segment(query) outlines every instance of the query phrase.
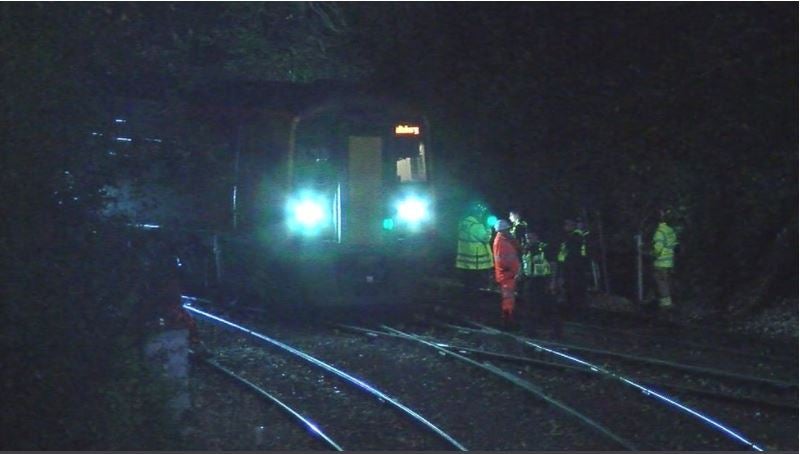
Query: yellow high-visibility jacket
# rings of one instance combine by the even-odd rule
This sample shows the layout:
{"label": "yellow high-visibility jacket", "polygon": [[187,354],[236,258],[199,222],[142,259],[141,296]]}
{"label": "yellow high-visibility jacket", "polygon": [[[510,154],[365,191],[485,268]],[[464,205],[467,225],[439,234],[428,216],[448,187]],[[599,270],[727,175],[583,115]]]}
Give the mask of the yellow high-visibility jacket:
{"label": "yellow high-visibility jacket", "polygon": [[491,248],[489,244],[491,237],[491,231],[473,216],[466,216],[459,224],[458,243],[457,247],[456,268],[460,269],[475,270],[490,269],[494,266]]}
{"label": "yellow high-visibility jacket", "polygon": [[674,250],[678,243],[677,236],[673,229],[664,222],[660,222],[652,238],[652,251],[654,259],[654,267],[659,268],[672,268],[674,264]]}
{"label": "yellow high-visibility jacket", "polygon": [[534,277],[542,277],[552,275],[550,264],[545,255],[545,248],[547,247],[547,243],[539,242],[532,246],[531,257],[532,267],[530,275]]}

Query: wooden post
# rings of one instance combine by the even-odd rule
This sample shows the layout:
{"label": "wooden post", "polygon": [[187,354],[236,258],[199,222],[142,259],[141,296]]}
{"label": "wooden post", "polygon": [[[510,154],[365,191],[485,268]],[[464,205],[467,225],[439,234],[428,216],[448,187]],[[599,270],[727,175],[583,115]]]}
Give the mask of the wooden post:
{"label": "wooden post", "polygon": [[610,281],[607,269],[607,253],[606,246],[604,238],[602,216],[598,220],[598,227],[599,241],[601,252],[601,270],[603,278],[604,288],[606,294],[611,294]]}
{"label": "wooden post", "polygon": [[212,241],[212,246],[215,262],[215,267],[217,284],[220,285],[222,281],[222,271],[221,248],[219,242],[219,236],[214,233]]}
{"label": "wooden post", "polygon": [[643,280],[642,245],[642,233],[637,233],[634,238],[635,238],[637,255],[636,254],[637,270],[637,293],[638,301],[642,304],[644,297]]}
{"label": "wooden post", "polygon": [[234,171],[234,184],[232,190],[232,227],[234,231],[238,230],[240,211],[238,200],[238,193],[240,182],[240,157],[242,145],[242,127],[240,123],[237,128],[235,148]]}

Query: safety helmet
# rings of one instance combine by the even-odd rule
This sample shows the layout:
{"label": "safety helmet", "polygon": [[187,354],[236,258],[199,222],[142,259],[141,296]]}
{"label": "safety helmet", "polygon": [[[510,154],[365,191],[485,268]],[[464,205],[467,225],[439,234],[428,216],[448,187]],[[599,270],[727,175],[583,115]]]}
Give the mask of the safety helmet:
{"label": "safety helmet", "polygon": [[495,230],[500,231],[506,230],[510,229],[511,225],[510,225],[509,221],[508,221],[504,219],[501,219],[496,222],[495,226]]}

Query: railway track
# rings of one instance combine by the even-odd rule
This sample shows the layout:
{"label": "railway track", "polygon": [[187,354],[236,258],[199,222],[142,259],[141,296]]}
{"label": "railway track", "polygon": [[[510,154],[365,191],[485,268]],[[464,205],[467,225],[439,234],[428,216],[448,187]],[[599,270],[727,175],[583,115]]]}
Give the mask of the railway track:
{"label": "railway track", "polygon": [[620,339],[637,344],[643,344],[672,347],[676,349],[687,349],[693,352],[702,352],[736,359],[772,367],[777,366],[787,370],[796,370],[797,364],[797,358],[784,355],[754,353],[735,348],[721,347],[705,342],[703,343],[683,340],[674,335],[666,336],[661,336],[630,329],[618,329],[586,323],[566,322],[565,327],[569,332],[584,333],[590,332],[606,338]]}
{"label": "railway track", "polygon": [[[789,399],[777,400],[779,399],[759,398],[694,386],[690,384],[681,384],[667,381],[662,378],[655,380],[639,380],[642,384],[651,387],[657,387],[686,394],[702,396],[707,398],[773,408],[795,413],[799,410],[795,401]],[[567,370],[572,370],[580,372],[592,373],[592,371],[584,368],[555,361],[484,349],[471,347],[463,343],[449,344],[428,336],[418,336],[425,340],[436,343],[438,346],[472,356],[525,364],[537,367]],[[347,325],[338,325],[342,328],[374,335],[385,335],[388,333]],[[455,329],[463,332],[482,331],[451,325]],[[546,343],[542,345],[548,345],[560,350],[564,350],[560,344]],[[668,368],[672,363],[663,362]],[[699,372],[703,372],[703,368],[698,368]],[[679,369],[682,365],[675,364]],[[626,356],[623,354],[615,354],[619,356]],[[748,377],[734,377],[739,379]],[[530,340],[538,342],[535,338]]]}
{"label": "railway track", "polygon": [[[671,382],[699,381],[691,377],[704,377],[711,378],[700,383],[707,391],[722,398],[740,395],[742,400],[759,401],[763,403],[796,410],[798,377],[797,372],[798,362],[796,357],[792,359],[749,349],[737,349],[718,345],[713,337],[701,343],[683,339],[677,332],[666,336],[639,330],[625,330],[613,327],[571,322],[566,322],[561,336],[555,338],[548,334],[549,329],[538,327],[531,331],[529,326],[524,332],[538,343],[585,355],[594,360],[608,361],[613,360],[628,373],[641,374],[647,381],[666,382],[661,376],[667,374]],[[450,312],[429,313],[427,317],[447,323],[459,320],[463,317]],[[487,310],[469,319],[486,322],[485,315],[494,311]],[[699,383],[686,383],[685,389]],[[649,371],[657,371],[655,375],[648,376]]]}
{"label": "railway track", "polygon": [[[488,352],[484,349],[474,349],[423,336],[412,336],[438,348],[470,356],[474,355],[484,358],[491,357],[489,364],[515,362],[536,365],[535,370],[540,370],[541,366],[585,374],[601,375],[605,378],[614,377],[627,384],[631,385],[645,395],[670,402],[673,410],[677,408],[684,410],[686,414],[696,417],[720,430],[727,436],[733,438],[735,442],[755,450],[762,450],[760,446],[748,440],[733,430],[702,414],[675,401],[651,388],[647,388],[624,377],[619,376],[599,366],[582,363],[572,366],[532,359],[502,352]],[[654,436],[641,437],[640,424],[632,424],[633,420],[641,418],[652,419],[654,414],[661,412],[660,419],[676,419],[668,411],[653,409],[652,406],[642,405],[642,398],[637,402],[632,401],[624,419],[615,414],[612,418],[600,411],[593,410],[607,426],[615,428],[624,436],[629,433],[632,442],[640,445],[643,449],[652,450],[675,449],[668,445],[661,444],[669,441],[668,431]],[[603,397],[614,395],[624,398],[622,395],[609,389],[608,384],[609,380],[595,382],[596,386],[584,387],[588,392]],[[543,382],[552,381],[553,376],[529,371],[523,373],[520,369],[516,369],[517,373],[526,376],[530,376],[529,380]],[[377,335],[397,335],[391,328],[379,331],[350,326],[342,326],[342,328]],[[592,415],[591,405],[598,402],[590,395],[585,395],[576,401],[584,403],[580,408]],[[492,335],[502,335],[503,333],[494,331],[490,328],[486,327],[476,332]],[[719,437],[713,442],[715,447],[726,446],[726,441]],[[559,376],[557,380],[569,380],[569,377]],[[695,427],[695,430],[702,430],[706,427]],[[697,449],[685,446],[680,449]],[[728,442],[727,446],[734,446]],[[630,423],[634,429],[629,428]],[[630,417],[637,414],[636,418]]]}
{"label": "railway track", "polygon": [[[299,340],[322,356],[336,357],[338,361],[348,362],[348,368],[371,380],[391,380],[394,388],[403,390],[402,398],[428,414],[437,414],[452,433],[474,449],[527,450],[549,450],[569,448],[584,450],[614,450],[639,448],[591,419],[547,395],[534,384],[499,369],[453,358],[459,356],[416,342],[402,342],[392,345],[378,341],[376,336],[355,336],[343,330],[319,328],[317,334],[299,336],[310,340]],[[393,333],[400,338],[403,333]],[[328,340],[318,344],[318,339]]]}
{"label": "railway track", "polygon": [[[287,415],[297,424],[313,437],[318,440],[330,449],[337,451],[345,450],[311,420],[263,388],[226,367],[221,365],[217,360],[205,358],[201,360],[202,364],[220,373],[234,382],[242,386],[251,392],[270,403],[282,411]],[[260,440],[256,440],[256,448],[260,444]]]}
{"label": "railway track", "polygon": [[[772,419],[775,425],[782,425],[788,423],[790,427],[795,427],[797,418],[797,382],[766,379],[756,376],[747,376],[708,368],[687,366],[672,362],[632,356],[621,352],[601,351],[590,348],[579,349],[582,357],[586,357],[586,352],[600,353],[613,357],[644,362],[651,366],[664,367],[681,370],[684,376],[690,377],[686,385],[675,377],[669,377],[665,382],[663,374],[654,374],[650,377],[656,381],[646,382],[645,385],[657,385],[659,390],[667,388],[682,395],[703,396],[699,401],[703,406],[707,399],[737,404],[727,408],[717,405],[713,406],[716,414],[728,416],[731,408],[735,408],[737,416],[750,412],[756,418],[761,420],[759,426],[763,425],[763,419]],[[504,354],[507,360],[545,364],[540,360],[532,361],[528,358]],[[718,391],[714,386],[723,380],[734,381],[736,386],[729,384],[721,388],[738,393]],[[744,388],[759,388],[762,392],[751,396],[737,394]],[[738,418],[735,425],[748,428],[748,418]],[[550,343],[553,348],[561,352],[566,352],[568,346]],[[777,397],[772,399],[764,398],[764,388],[768,388]],[[486,334],[494,329],[484,326],[477,326],[475,332],[482,332]],[[594,364],[596,369],[607,365],[608,361]],[[619,361],[612,361],[614,370],[618,369]],[[476,350],[475,354],[486,355],[490,353]],[[521,339],[530,345],[530,339]],[[547,367],[559,367],[547,363]],[[549,345],[538,344],[539,348]],[[763,438],[771,438],[767,433]],[[509,335],[520,340],[519,336]],[[752,448],[756,447],[741,441]],[[571,356],[579,354],[570,352]],[[693,403],[699,399],[691,399]]]}
{"label": "railway track", "polygon": [[[496,335],[506,335],[538,351],[543,351],[576,364],[583,365],[591,371],[603,376],[615,379],[642,392],[645,396],[651,396],[705,422],[740,443],[749,448],[759,451],[763,450],[760,446],[730,428],[695,410],[682,404],[666,395],[660,393],[653,388],[649,388],[629,378],[614,371],[601,366],[597,363],[593,363],[563,352],[540,344],[529,338],[502,331],[480,324],[475,324],[483,331]],[[713,375],[731,378],[729,374],[720,374],[713,370],[702,368],[693,368],[689,370],[707,375]],[[649,360],[647,358],[636,357],[632,358],[640,362]],[[620,354],[615,354],[616,357],[622,357],[631,358],[626,355]],[[666,364],[671,367],[679,366],[675,364]],[[603,351],[604,355],[614,352]],[[750,380],[756,380],[752,377],[744,377]],[[732,378],[741,379],[742,377],[737,376]],[[647,362],[653,364],[652,360]],[[656,363],[660,365],[665,363]]]}
{"label": "railway track", "polygon": [[[386,427],[401,427],[407,430],[415,430],[411,427],[414,422],[418,432],[420,426],[428,432],[427,446],[404,446],[409,449],[434,449],[444,447],[465,451],[465,446],[414,410],[382,391],[360,379],[315,357],[268,336],[188,304],[183,307],[196,316],[200,316],[221,326],[244,334],[262,344],[262,348],[244,349],[229,345],[223,346],[226,351],[226,358],[217,359],[214,364],[225,370],[229,376],[280,405],[286,405],[286,410],[318,436],[322,437],[322,432],[316,424],[308,425],[308,418],[299,418],[298,412],[254,382],[271,382],[284,389],[283,394],[297,397],[293,400],[308,400],[307,396],[318,396],[319,402],[311,402],[304,405],[310,408],[307,412],[321,412],[321,409],[346,406],[353,417],[351,421],[327,420],[326,424],[331,427],[330,433],[346,433],[350,441],[368,440],[372,442],[379,439],[382,444],[358,446],[358,449],[381,449],[388,445],[403,448],[402,442],[406,437],[394,430],[386,431]],[[301,360],[305,365],[283,361],[263,348],[263,344],[276,348],[279,353],[288,354],[294,359]],[[351,386],[352,391],[347,393],[326,381],[324,376],[333,376]],[[371,396],[380,404],[368,406],[364,404],[363,393]],[[308,379],[308,364],[322,372],[313,375],[313,380]],[[230,367],[221,366],[222,362],[236,363],[241,370],[233,372]],[[348,422],[357,422],[357,429],[347,428]],[[325,434],[324,440],[330,445],[331,439]],[[258,358],[246,358],[244,354],[254,355]],[[437,442],[430,440],[431,436],[438,438]],[[273,367],[268,368],[264,365],[270,363]],[[388,407],[396,411],[388,413]],[[384,418],[387,422],[381,422],[379,418]]]}
{"label": "railway track", "polygon": [[[690,364],[658,358],[627,353],[619,348],[612,350],[561,341],[553,341],[529,337],[527,339],[541,345],[548,345],[566,351],[578,352],[597,357],[605,357],[617,360],[641,365],[654,366],[683,373],[689,373],[697,376],[710,377],[736,383],[744,383],[777,390],[778,392],[797,390],[797,383],[788,379],[779,379],[764,377],[760,375],[737,372],[722,369]],[[455,325],[448,325],[453,329],[482,332],[488,329],[487,325],[478,324],[480,329],[471,328]]]}
{"label": "railway track", "polygon": [[[559,437],[573,437],[575,432],[585,432],[578,437],[587,444],[576,446],[585,449],[596,448],[606,450],[625,448],[633,449],[636,447],[621,439],[615,440],[613,434],[602,435],[603,429],[598,424],[593,434],[585,434],[593,429],[579,429],[574,422],[570,422],[568,417],[553,415],[552,404],[546,405],[538,404],[530,410],[536,420],[543,421],[547,424],[540,429],[556,432],[555,437],[550,437],[545,444],[530,437],[530,425],[521,426],[527,439],[527,446],[524,440],[520,441],[520,436],[509,437],[507,441],[514,444],[502,448],[509,449],[555,449],[566,445],[564,441],[559,441]],[[439,384],[444,385],[452,392],[451,387],[461,389],[475,384],[470,377],[463,377],[463,381],[456,385],[457,378],[448,376],[450,372],[442,376],[441,371],[445,368],[449,369],[439,355],[433,355],[430,362],[421,366],[430,366],[430,370],[435,372],[438,376],[424,376],[416,373],[410,374],[414,367],[420,368],[419,358],[415,356],[409,361],[397,361],[393,351],[388,355],[374,361],[365,360],[349,365],[344,362],[348,369],[362,367],[366,364],[373,364],[378,363],[381,377],[390,377],[393,384],[398,376],[407,383],[401,387],[406,390],[410,385],[422,388],[435,387]],[[421,394],[414,392],[409,395],[404,396],[404,400],[413,401],[414,408],[425,407],[425,413],[434,414],[453,430],[448,431],[457,434],[459,439],[468,438],[473,433],[480,430],[476,421],[481,419],[481,415],[490,422],[494,418],[487,413],[485,409],[497,404],[496,399],[489,398],[481,401],[478,397],[469,392],[465,397],[478,406],[473,412],[463,412],[458,409],[443,410],[436,402],[442,400],[441,396],[436,399],[413,400]],[[342,440],[342,447],[358,446],[349,440],[352,435],[343,430],[334,428],[326,421],[327,431]],[[233,364],[241,364],[245,362],[237,350],[236,345],[221,346],[226,352],[227,359]],[[328,345],[329,351],[314,352],[314,357],[331,356],[339,362],[338,358],[342,352],[339,343],[335,345]],[[394,440],[390,439],[383,439],[380,446],[367,446],[372,449],[387,449],[387,445],[393,449],[403,446],[399,444],[393,444]],[[296,385],[294,390],[296,395],[313,395],[314,391],[308,387],[303,387]],[[379,377],[371,377],[368,371],[358,370],[358,375],[365,379],[357,379],[363,383],[366,379],[376,383]],[[506,396],[510,397],[509,404],[519,405],[520,395]],[[364,353],[367,357],[372,348],[368,341],[362,345]],[[266,361],[263,356],[259,354],[259,360],[250,362],[256,362],[263,367]],[[295,382],[299,376],[300,372],[292,372],[289,378]],[[539,392],[532,386],[528,386],[527,392],[535,394]],[[252,372],[238,371],[242,374],[252,376]],[[426,447],[414,446],[415,449],[430,449],[430,446]],[[197,309],[189,307],[193,313],[200,314]],[[521,381],[511,376],[507,375],[511,381]],[[529,399],[543,401],[542,396]],[[347,351],[353,351],[352,345],[348,345]],[[388,426],[395,425],[385,421],[383,425]],[[343,438],[338,436],[339,433],[347,433]],[[316,420],[323,421],[321,417],[315,416]],[[252,329],[244,328],[249,332],[256,332]],[[285,363],[281,363],[281,371],[285,367]],[[501,405],[500,411],[509,405]],[[297,340],[302,345],[302,337]],[[515,419],[513,415],[509,415],[511,420]],[[222,323],[228,326],[229,321]],[[248,381],[256,381],[253,377]],[[508,392],[503,389],[503,395]],[[498,447],[494,445],[485,448]],[[533,428],[537,425],[532,422]],[[601,440],[606,437],[606,441]],[[547,442],[556,444],[546,444]],[[440,387],[437,392],[441,391]]]}
{"label": "railway track", "polygon": [[619,370],[651,380],[660,380],[664,377],[669,377],[671,382],[697,386],[722,394],[739,394],[743,400],[748,399],[766,404],[771,403],[797,412],[797,387],[796,362],[794,368],[763,359],[754,360],[731,353],[716,356],[709,349],[677,349],[672,345],[661,343],[646,345],[629,342],[625,339],[609,339],[591,335],[570,333],[562,341],[552,341],[539,338],[533,339],[538,343],[578,354],[600,361],[613,361]]}
{"label": "railway track", "polygon": [[[573,336],[586,335],[596,346],[601,337],[607,339],[610,344],[624,342],[626,351],[639,346],[651,350],[655,348],[669,352],[670,356],[691,354],[694,358],[687,358],[689,364],[693,361],[706,365],[725,362],[751,367],[754,374],[763,376],[783,374],[789,376],[791,382],[797,382],[798,344],[762,338],[746,334],[736,334],[705,326],[700,327],[628,311],[616,311],[589,306],[583,310],[577,311],[563,323],[564,333]],[[497,304],[494,298],[476,300],[458,306],[457,314],[453,305],[430,299],[425,302],[429,314],[435,310],[440,315],[447,316],[450,320],[462,316],[491,323],[495,317],[487,319],[487,315],[496,316]]]}
{"label": "railway track", "polygon": [[402,338],[417,342],[432,348],[440,352],[454,357],[467,363],[485,370],[531,393],[561,411],[575,418],[589,428],[596,431],[621,447],[631,450],[637,450],[636,446],[630,441],[616,434],[596,421],[543,392],[536,384],[518,377],[491,364],[479,362],[430,341],[426,340],[422,337],[407,333],[384,325],[383,329]]}
{"label": "railway track", "polygon": [[[466,445],[478,449],[526,450],[571,449],[604,450],[627,449],[662,450],[722,449],[726,450],[794,448],[790,445],[776,443],[769,433],[746,436],[738,428],[749,433],[747,413],[781,424],[797,420],[796,398],[767,398],[763,393],[742,394],[743,386],[777,393],[793,392],[791,382],[669,361],[661,361],[616,349],[560,344],[504,332],[485,325],[442,325],[440,313],[437,321],[418,316],[378,327],[342,326],[333,330],[316,325],[307,329],[279,328],[280,336],[310,354],[351,370],[359,377],[390,389],[407,405],[431,416]],[[488,417],[485,413],[502,414],[510,409],[524,430],[509,429],[509,436],[489,445],[477,441],[499,436],[498,432],[478,434],[476,427],[497,423],[498,416]],[[404,445],[391,437],[385,437],[374,449],[395,449]],[[339,428],[331,431],[334,435],[345,433],[343,445],[351,450],[353,435]],[[555,433],[556,438],[533,440],[528,431]],[[459,400],[459,412],[436,403],[450,398]],[[613,418],[604,413],[604,401],[616,401]],[[555,424],[556,430],[530,429],[538,424]],[[291,354],[275,341],[258,340]],[[688,432],[697,433],[697,443],[685,441]],[[297,394],[313,395],[311,388],[296,389]],[[641,374],[654,369],[666,369],[671,373]],[[557,440],[558,431],[571,431],[565,439]],[[382,337],[395,338],[393,344],[376,340]],[[624,369],[621,364],[635,364],[634,371]],[[569,326],[570,330],[590,331],[580,326]],[[256,331],[246,328],[238,331],[251,335]],[[619,413],[619,402],[624,402],[625,410]],[[723,423],[709,415],[722,415]],[[504,429],[513,423],[500,423]]]}

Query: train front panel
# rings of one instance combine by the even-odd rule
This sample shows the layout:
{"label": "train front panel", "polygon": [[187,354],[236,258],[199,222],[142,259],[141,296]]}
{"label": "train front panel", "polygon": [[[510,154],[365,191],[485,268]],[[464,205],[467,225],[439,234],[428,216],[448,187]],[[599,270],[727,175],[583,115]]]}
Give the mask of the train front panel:
{"label": "train front panel", "polygon": [[299,135],[293,167],[293,180],[285,209],[286,225],[291,253],[284,255],[297,285],[306,299],[316,304],[380,304],[401,303],[412,299],[428,273],[433,243],[436,239],[435,198],[431,188],[429,169],[429,152],[426,147],[424,131],[418,122],[392,122],[375,129],[346,127],[347,136],[329,137],[326,146]]}

